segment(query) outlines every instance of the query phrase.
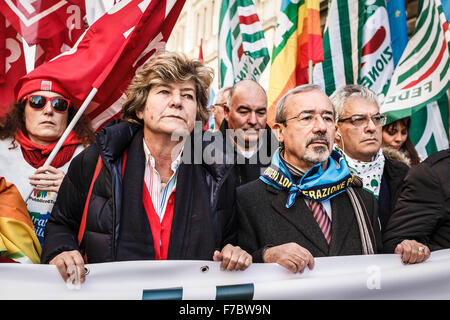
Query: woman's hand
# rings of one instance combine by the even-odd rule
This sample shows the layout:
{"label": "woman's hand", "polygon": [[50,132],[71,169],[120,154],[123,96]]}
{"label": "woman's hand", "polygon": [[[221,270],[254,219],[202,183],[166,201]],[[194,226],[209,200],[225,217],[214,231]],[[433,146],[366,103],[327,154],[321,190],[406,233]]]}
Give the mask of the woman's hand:
{"label": "woman's hand", "polygon": [[39,190],[48,191],[58,192],[61,184],[64,178],[65,174],[62,170],[55,168],[51,166],[43,166],[38,168],[33,175],[29,177],[30,184],[35,188]]}

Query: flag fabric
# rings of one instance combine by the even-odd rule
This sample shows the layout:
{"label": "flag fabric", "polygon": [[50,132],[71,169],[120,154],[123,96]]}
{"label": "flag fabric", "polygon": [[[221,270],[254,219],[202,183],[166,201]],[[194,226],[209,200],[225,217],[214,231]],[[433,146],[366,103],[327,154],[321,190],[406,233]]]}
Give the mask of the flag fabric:
{"label": "flag fabric", "polygon": [[278,17],[277,26],[274,45],[272,53],[272,61],[270,75],[268,95],[268,122],[271,127],[273,125],[275,116],[275,107],[278,100],[290,89],[309,82],[307,70],[310,59],[313,64],[323,61],[323,53],[320,23],[320,0],[303,0],[299,1],[287,0],[282,0],[281,7]]}
{"label": "flag fabric", "polygon": [[203,39],[201,39],[199,49],[199,54],[198,59],[202,61],[204,60],[203,53]]}
{"label": "flag fabric", "polygon": [[0,13],[0,84],[4,83],[6,79],[5,73],[6,57],[6,24],[5,19]]}
{"label": "flag fabric", "polygon": [[444,12],[447,22],[450,21],[450,0],[441,0],[442,8],[442,9]]}
{"label": "flag fabric", "polygon": [[36,44],[35,67],[40,65],[50,60],[60,54],[71,49],[75,44],[79,38],[85,31],[84,20],[86,10],[84,0],[70,0],[73,4],[67,8],[67,9],[70,14],[67,19],[65,26],[59,33],[52,37],[47,39],[42,39]]}
{"label": "flag fabric", "polygon": [[433,153],[440,150],[447,149],[449,145],[448,137],[449,121],[448,123],[449,113],[448,95],[444,93],[441,97],[422,108],[417,111],[413,111],[411,115],[411,123],[409,131],[409,136],[417,151],[421,159],[424,159]]}
{"label": "flag fabric", "polygon": [[[63,53],[54,59],[38,67],[22,79],[46,78],[62,85],[70,94],[76,106],[79,107],[94,88],[98,90],[85,113],[90,117],[93,126],[96,131],[112,119],[120,117],[121,106],[128,85],[141,66],[156,52],[163,49],[184,4],[185,0],[152,1],[146,0],[119,1],[112,9],[102,16],[88,29],[71,50]],[[20,90],[21,82],[16,87],[16,91]]]}
{"label": "flag fabric", "polygon": [[353,0],[332,0],[329,4],[329,9],[323,38],[324,54],[324,63],[317,64],[314,69],[314,82],[320,85],[328,95],[332,94],[335,90],[347,84],[353,84],[357,83],[368,87],[378,94],[384,93],[387,89],[386,85],[393,74],[393,60],[389,25],[387,24],[388,16],[384,0],[375,0],[370,2]]}
{"label": "flag fabric", "polygon": [[412,124],[415,124],[412,131],[412,139],[418,146],[419,154],[423,157],[441,149],[448,148],[448,100],[447,91],[449,87],[450,71],[449,47],[450,33],[439,0],[421,0],[419,4],[419,13],[414,31],[390,82],[389,89],[382,105],[382,112],[387,115],[388,123],[406,117],[411,117]]}
{"label": "flag fabric", "polygon": [[0,62],[4,67],[4,78],[5,80],[2,84],[0,81],[0,116],[8,112],[9,107],[15,100],[14,91],[14,87],[18,80],[26,74],[26,65],[23,47],[22,44],[22,38],[7,20],[0,13],[0,31],[3,27],[4,32],[0,33],[0,42],[4,41],[5,49],[3,57],[0,53]]}
{"label": "flag fabric", "polygon": [[25,203],[18,190],[15,185],[7,182],[4,177],[0,177],[0,257],[8,258],[21,263],[40,263],[41,246],[37,237]]}
{"label": "flag fabric", "polygon": [[393,58],[394,60],[394,68],[395,68],[407,44],[408,40],[407,19],[406,21],[405,0],[388,0],[386,4],[389,18],[390,33],[391,37]]}
{"label": "flag fabric", "polygon": [[214,89],[211,88],[208,102],[208,106],[210,113],[207,124],[207,128],[204,129],[207,130],[214,131],[215,127],[215,121],[214,114],[215,113],[211,112],[211,107],[214,103],[215,96],[215,92]]}
{"label": "flag fabric", "polygon": [[25,40],[29,45],[33,45],[44,39],[50,39],[57,35],[67,27],[71,27],[78,14],[83,17],[85,13],[85,7],[84,0],[36,0],[32,1],[16,0],[5,0],[0,2],[0,12],[8,19],[15,29]]}
{"label": "flag fabric", "polygon": [[223,0],[221,5],[219,22],[218,49],[218,53],[219,87],[231,86],[237,81],[244,79],[251,79],[258,81],[261,75],[265,69],[270,59],[261,23],[257,14],[256,9],[252,0]]}

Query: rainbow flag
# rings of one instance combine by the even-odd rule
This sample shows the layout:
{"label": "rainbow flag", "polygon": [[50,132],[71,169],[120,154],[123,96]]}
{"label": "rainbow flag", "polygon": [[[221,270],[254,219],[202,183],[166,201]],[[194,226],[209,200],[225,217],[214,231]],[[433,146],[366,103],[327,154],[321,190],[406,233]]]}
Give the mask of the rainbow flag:
{"label": "rainbow flag", "polygon": [[0,256],[14,260],[21,263],[40,263],[41,246],[35,233],[34,228],[25,203],[15,185],[10,183],[6,182],[4,178],[0,176]]}
{"label": "rainbow flag", "polygon": [[278,17],[277,26],[272,55],[268,95],[268,123],[271,127],[274,122],[275,108],[276,104],[283,94],[292,88],[309,82],[308,75],[308,67],[310,59],[313,64],[323,61],[323,52],[320,22],[320,0],[302,0],[298,1],[287,0],[283,0]]}

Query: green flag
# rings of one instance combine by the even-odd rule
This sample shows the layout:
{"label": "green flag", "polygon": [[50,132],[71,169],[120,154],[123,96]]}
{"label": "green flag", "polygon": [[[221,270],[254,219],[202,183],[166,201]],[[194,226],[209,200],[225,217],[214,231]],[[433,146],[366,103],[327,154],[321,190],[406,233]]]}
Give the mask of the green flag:
{"label": "green flag", "polygon": [[419,13],[414,32],[405,50],[391,79],[389,88],[382,104],[382,112],[388,116],[388,123],[406,117],[411,117],[411,127],[410,132],[411,138],[420,156],[424,158],[437,151],[448,148],[448,97],[447,92],[449,85],[450,72],[449,68],[450,64],[448,43],[450,36],[448,29],[442,28],[447,24],[439,0],[419,0]]}
{"label": "green flag", "polygon": [[269,54],[265,40],[264,33],[252,0],[223,0],[220,11],[218,44],[219,82],[219,87],[231,86],[237,81],[244,79],[251,79],[258,81],[260,77],[270,60]]}

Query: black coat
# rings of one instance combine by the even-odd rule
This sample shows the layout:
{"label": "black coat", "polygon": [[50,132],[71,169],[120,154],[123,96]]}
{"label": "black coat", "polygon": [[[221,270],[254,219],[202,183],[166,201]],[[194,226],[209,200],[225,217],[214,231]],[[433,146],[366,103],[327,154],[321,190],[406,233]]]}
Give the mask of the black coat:
{"label": "black coat", "polygon": [[409,169],[407,165],[402,162],[390,159],[385,156],[385,162],[380,189],[379,198],[379,214],[382,231],[384,231],[390,217],[391,216],[403,186],[403,181]]}
{"label": "black coat", "polygon": [[[332,216],[331,241],[329,246],[322,232],[310,209],[305,202],[302,196],[297,197],[294,205],[289,209],[285,207],[288,195],[286,191],[282,191],[270,186],[258,179],[237,189],[237,209],[239,222],[238,237],[238,243],[243,249],[252,254],[254,262],[263,262],[262,255],[263,250],[268,247],[294,242],[307,249],[314,257],[352,255],[362,254],[361,240],[357,222],[350,199],[345,191],[331,198]],[[377,212],[377,202],[375,196],[360,188],[355,188],[367,208],[366,222],[370,233],[375,252],[379,252],[381,248],[381,235]]]}
{"label": "black coat", "polygon": [[220,129],[221,136],[224,140],[224,148],[227,154],[228,163],[233,163],[233,174],[236,186],[242,185],[257,179],[271,163],[271,157],[279,145],[277,139],[273,134],[269,126],[266,124],[266,131],[261,137],[262,143],[259,149],[252,157],[248,159],[238,152],[237,151],[231,139],[227,139],[226,129],[229,129],[227,121],[223,120]]}
{"label": "black coat", "polygon": [[[86,253],[89,263],[128,260],[149,260],[155,258],[152,233],[142,200],[145,157],[143,149],[143,132],[141,128],[125,122],[114,122],[97,134],[97,143],[89,147],[73,160],[61,186],[58,197],[45,229],[44,246],[41,259],[42,263],[47,263],[58,254],[64,251],[82,249]],[[186,143],[178,173],[172,226],[167,259],[194,259],[211,260],[215,249],[220,249],[227,243],[234,243],[236,234],[234,201],[235,189],[231,175],[230,166],[222,165],[190,164],[194,157],[193,144]],[[80,249],[77,243],[77,237],[83,209],[99,153],[103,161],[103,166],[94,185],[87,216],[86,230]],[[122,179],[122,167],[123,153],[128,150],[124,179]],[[194,134],[187,140],[193,142]]]}
{"label": "black coat", "polygon": [[384,247],[385,252],[390,253],[394,251],[397,244],[406,239],[413,239],[429,246],[431,250],[438,250],[450,247],[450,148],[433,154],[423,162],[411,168],[406,176],[404,186],[394,211],[383,235]]}

